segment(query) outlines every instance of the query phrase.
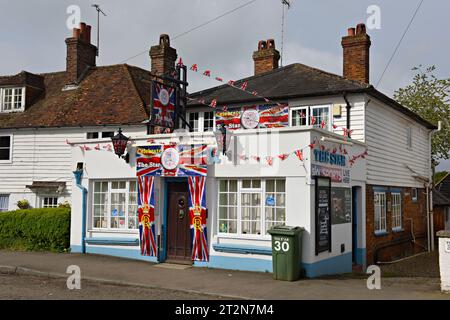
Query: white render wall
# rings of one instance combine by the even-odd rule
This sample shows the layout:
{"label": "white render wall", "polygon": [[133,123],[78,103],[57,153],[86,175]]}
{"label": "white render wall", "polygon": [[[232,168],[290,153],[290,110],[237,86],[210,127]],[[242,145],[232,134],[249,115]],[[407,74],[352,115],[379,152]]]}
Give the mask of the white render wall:
{"label": "white render wall", "polygon": [[[27,199],[33,207],[40,207],[39,198],[25,185],[30,185],[35,181],[66,182],[66,189],[59,197],[59,202],[70,201],[71,197],[73,176],[72,172],[75,168],[72,166],[71,155],[71,146],[66,143],[66,139],[71,142],[78,141],[86,141],[86,132],[101,131],[117,131],[119,127],[103,127],[64,128],[54,129],[20,129],[0,130],[0,135],[12,135],[12,161],[9,163],[0,163],[0,194],[5,194],[9,195],[9,210],[17,209],[16,205],[17,201]],[[146,133],[145,125],[132,127],[123,127],[124,133],[128,135],[141,135]],[[110,142],[110,139],[93,140],[94,141]]]}

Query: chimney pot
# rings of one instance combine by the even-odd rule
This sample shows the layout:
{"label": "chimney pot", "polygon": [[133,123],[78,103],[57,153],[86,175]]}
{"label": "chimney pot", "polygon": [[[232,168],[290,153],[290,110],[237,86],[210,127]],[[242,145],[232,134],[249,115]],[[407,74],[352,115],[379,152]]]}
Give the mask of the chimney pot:
{"label": "chimney pot", "polygon": [[356,33],[357,35],[366,34],[366,27],[364,23],[361,23],[357,25],[356,29]]}
{"label": "chimney pot", "polygon": [[88,25],[86,27],[86,42],[90,44],[91,42],[91,27],[92,26]]}
{"label": "chimney pot", "polygon": [[354,36],[355,34],[355,28],[348,28],[348,36]]}
{"label": "chimney pot", "polygon": [[76,28],[73,28],[73,38],[79,39],[80,37],[80,29]]}
{"label": "chimney pot", "polygon": [[255,75],[273,70],[277,68],[279,63],[280,55],[279,51],[275,49],[275,41],[272,39],[265,40],[267,41],[262,40],[258,42],[258,50],[253,52],[254,68],[254,73]]}

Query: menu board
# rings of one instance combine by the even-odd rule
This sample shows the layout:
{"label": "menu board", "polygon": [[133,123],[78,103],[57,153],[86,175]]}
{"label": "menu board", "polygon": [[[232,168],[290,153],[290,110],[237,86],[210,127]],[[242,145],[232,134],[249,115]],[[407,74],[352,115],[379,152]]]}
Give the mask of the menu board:
{"label": "menu board", "polygon": [[333,225],[338,224],[350,223],[352,219],[352,209],[351,188],[331,188],[331,212],[332,216],[331,220]]}
{"label": "menu board", "polygon": [[315,205],[316,217],[315,221],[316,225],[316,254],[317,256],[320,252],[329,251],[331,252],[331,179],[328,177],[316,177],[315,190]]}

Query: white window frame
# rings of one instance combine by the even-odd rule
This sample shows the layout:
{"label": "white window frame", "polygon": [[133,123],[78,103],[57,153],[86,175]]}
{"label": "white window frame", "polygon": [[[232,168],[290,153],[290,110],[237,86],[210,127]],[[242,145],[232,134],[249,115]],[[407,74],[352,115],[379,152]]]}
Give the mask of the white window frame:
{"label": "white window frame", "polygon": [[12,163],[13,147],[13,135],[11,134],[2,134],[0,137],[10,137],[9,158],[8,160],[4,160],[0,159],[0,164],[8,164]]}
{"label": "white window frame", "polygon": [[[41,196],[40,197],[40,208],[57,208],[58,206],[59,197],[56,195],[43,195]],[[44,205],[45,199],[56,199],[56,204],[51,206],[46,206]]]}
{"label": "white window frame", "polygon": [[[375,193],[374,191],[374,230],[375,234],[382,234],[387,233],[387,201],[386,192],[380,192],[376,191]],[[379,219],[379,226],[377,226],[376,222],[376,218],[378,213],[380,214]],[[380,202],[380,198],[384,198],[384,203]],[[384,221],[384,229],[383,226],[383,219]],[[376,210],[379,209],[381,210]]]}
{"label": "white window frame", "polygon": [[187,121],[189,124],[190,120],[190,115],[193,114],[197,113],[198,115],[198,128],[191,132],[205,132],[204,121],[205,118],[204,117],[206,112],[212,112],[213,114],[213,131],[209,131],[207,132],[212,132],[216,130],[216,125],[215,112],[211,110],[212,111],[195,111],[187,112]]}
{"label": "white window frame", "polygon": [[[285,186],[285,192],[279,192],[276,191],[268,193],[279,194],[284,193],[284,200],[285,220],[287,216],[287,204],[286,179],[277,178],[273,178],[248,178],[224,179],[218,180],[218,192],[219,198],[217,202],[217,211],[218,213],[216,218],[217,228],[217,233],[219,237],[230,238],[257,239],[268,240],[271,236],[267,234],[266,225],[266,198],[267,194],[266,189],[266,184],[267,180],[284,180]],[[236,233],[225,233],[220,231],[220,194],[223,193],[230,194],[229,190],[226,192],[221,192],[220,185],[220,181],[227,181],[232,180],[237,181],[237,190],[236,194],[237,198],[237,208]],[[242,234],[242,204],[241,197],[242,193],[256,193],[261,195],[260,212],[261,234]],[[260,188],[246,188],[242,187],[243,180],[255,180],[260,181]],[[275,208],[283,208],[277,205]]]}
{"label": "white window frame", "polygon": [[10,195],[8,194],[0,194],[0,197],[5,197],[7,199],[6,202],[6,206],[5,208],[1,208],[0,206],[0,212],[7,212],[9,209],[9,203]]}
{"label": "white window frame", "polygon": [[[25,95],[26,87],[3,87],[5,88],[0,88],[0,111],[4,113],[8,113],[19,112],[24,111],[26,93]],[[12,91],[11,110],[5,110],[4,100],[5,96],[5,91],[9,89],[13,90]],[[19,108],[14,108],[16,94],[16,90],[21,90],[21,104]]]}
{"label": "white window frame", "polygon": [[419,193],[418,188],[412,188],[411,195],[412,200],[413,202],[417,202],[418,200],[418,195]]}
{"label": "white window frame", "polygon": [[[92,231],[98,231],[112,232],[125,233],[136,233],[138,230],[138,222],[136,222],[136,228],[132,229],[128,229],[129,219],[129,208],[130,182],[136,182],[136,209],[138,205],[138,191],[137,180],[131,179],[123,180],[125,179],[110,179],[108,180],[93,180],[91,186],[91,190],[90,213],[89,217],[90,217],[89,225]],[[106,217],[107,227],[95,227],[94,225],[95,187],[95,183],[108,183],[108,191],[106,192],[108,199],[106,206]],[[125,228],[111,228],[111,218],[112,194],[114,193],[125,193]],[[125,189],[112,189],[112,182],[125,182]]]}
{"label": "white window frame", "polygon": [[391,192],[391,205],[392,225],[392,230],[396,231],[401,230],[402,230],[402,200],[401,193],[399,192]]}
{"label": "white window frame", "polygon": [[[290,127],[294,127],[299,126],[299,127],[310,126],[311,115],[313,115],[314,110],[323,108],[327,108],[328,110],[328,121],[325,128],[326,130],[331,131],[333,119],[332,114],[332,104],[324,104],[320,105],[312,105],[294,106],[290,108],[289,115],[289,125]],[[294,125],[292,124],[293,120],[293,111],[297,111],[295,110],[306,110],[306,125]],[[319,121],[313,126],[316,127],[320,127],[320,123]]]}

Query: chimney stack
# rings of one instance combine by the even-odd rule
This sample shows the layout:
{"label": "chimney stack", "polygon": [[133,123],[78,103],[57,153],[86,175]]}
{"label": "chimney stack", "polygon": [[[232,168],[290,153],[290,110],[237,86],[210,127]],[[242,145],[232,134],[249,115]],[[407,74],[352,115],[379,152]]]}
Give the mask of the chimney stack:
{"label": "chimney stack", "polygon": [[343,76],[348,79],[358,81],[369,84],[370,60],[370,50],[371,42],[370,37],[366,32],[366,25],[362,23],[357,25],[356,29],[352,28],[348,28],[348,35],[342,38],[343,56]]}
{"label": "chimney stack", "polygon": [[272,39],[265,41],[263,40],[258,42],[258,50],[253,52],[254,68],[254,75],[256,75],[276,69],[279,65],[280,55],[279,51],[275,49],[275,41]]}
{"label": "chimney stack", "polygon": [[79,28],[74,28],[72,37],[65,40],[67,47],[66,67],[67,79],[67,84],[77,84],[80,79],[81,75],[85,72],[87,68],[96,66],[96,59],[97,47],[91,44],[91,26],[81,22]]}
{"label": "chimney stack", "polygon": [[152,46],[149,53],[151,60],[151,73],[158,75],[168,74],[174,70],[175,70],[175,64],[177,57],[177,52],[175,48],[170,47],[170,40],[168,34],[160,34],[159,45]]}

